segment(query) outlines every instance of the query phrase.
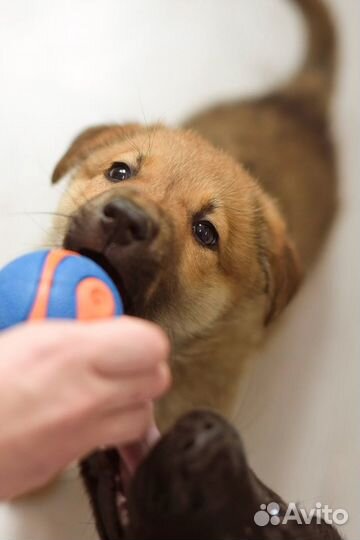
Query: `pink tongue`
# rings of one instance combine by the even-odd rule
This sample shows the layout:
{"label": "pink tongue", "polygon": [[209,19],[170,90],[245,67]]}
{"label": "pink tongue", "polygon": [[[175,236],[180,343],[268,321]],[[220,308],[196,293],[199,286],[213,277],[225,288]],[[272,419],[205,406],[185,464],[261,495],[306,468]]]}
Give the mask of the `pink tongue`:
{"label": "pink tongue", "polygon": [[119,451],[122,458],[126,467],[127,472],[131,478],[137,468],[149,451],[154,445],[160,437],[160,433],[158,429],[154,423],[153,423],[146,434],[143,439],[125,446],[119,447]]}

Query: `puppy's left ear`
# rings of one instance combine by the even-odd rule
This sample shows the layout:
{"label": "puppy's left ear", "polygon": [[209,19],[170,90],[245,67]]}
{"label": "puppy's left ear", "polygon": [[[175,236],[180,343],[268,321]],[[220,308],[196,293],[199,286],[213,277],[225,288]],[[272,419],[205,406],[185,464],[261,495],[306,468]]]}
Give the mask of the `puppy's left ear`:
{"label": "puppy's left ear", "polygon": [[117,139],[122,139],[132,136],[140,130],[141,126],[137,124],[125,124],[123,125],[102,125],[91,127],[82,132],[75,138],[66,152],[54,169],[52,176],[52,184],[58,182],[66,173],[79,164],[96,150],[101,147],[110,144]]}
{"label": "puppy's left ear", "polygon": [[298,254],[294,245],[288,233],[284,219],[274,203],[270,200],[264,201],[265,216],[267,231],[266,266],[268,277],[268,306],[265,317],[265,324],[267,325],[275,319],[284,309],[295,294],[301,282],[303,274]]}

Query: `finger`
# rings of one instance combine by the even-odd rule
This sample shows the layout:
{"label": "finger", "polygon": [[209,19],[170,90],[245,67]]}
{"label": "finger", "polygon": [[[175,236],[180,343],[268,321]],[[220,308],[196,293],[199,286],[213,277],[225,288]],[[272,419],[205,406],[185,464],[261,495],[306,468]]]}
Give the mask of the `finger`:
{"label": "finger", "polygon": [[167,391],[171,383],[170,372],[166,364],[160,364],[151,372],[147,372],[135,375],[125,375],[120,379],[110,380],[111,388],[109,388],[109,381],[103,387],[105,407],[102,414],[107,414],[115,409],[136,406],[137,404],[152,400],[157,399]]}
{"label": "finger", "polygon": [[83,325],[84,334],[86,334],[88,347],[93,348],[92,359],[92,364],[97,373],[105,377],[117,377],[141,371],[151,370],[159,364],[167,361],[169,354],[169,342],[163,331],[157,325],[138,319],[128,317],[124,317],[113,321],[101,322]]}
{"label": "finger", "polygon": [[[119,377],[126,373],[132,373],[153,369],[158,363],[165,362],[169,355],[169,342],[163,331],[157,326],[149,322],[125,316],[119,319],[88,323],[83,323],[64,321],[51,321],[23,324],[1,336],[3,350],[8,350],[7,358],[11,365],[14,356],[21,363],[21,357],[27,364],[31,353],[31,359],[39,362],[50,359],[55,363],[56,359],[62,362],[82,362],[92,365],[97,374],[106,377]],[[14,349],[14,340],[17,344],[16,355]],[[24,348],[25,354],[19,354]]]}
{"label": "finger", "polygon": [[95,431],[92,425],[89,431],[91,444],[87,450],[91,450],[96,447],[103,446],[114,446],[130,444],[140,439],[145,435],[153,421],[153,409],[150,401],[136,406],[115,410],[99,424]]}

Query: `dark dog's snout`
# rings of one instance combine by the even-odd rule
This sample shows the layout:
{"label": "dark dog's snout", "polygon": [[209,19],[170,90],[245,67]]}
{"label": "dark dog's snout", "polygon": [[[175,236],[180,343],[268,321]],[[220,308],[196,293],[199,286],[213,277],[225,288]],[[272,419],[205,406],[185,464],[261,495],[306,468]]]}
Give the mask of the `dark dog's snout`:
{"label": "dark dog's snout", "polygon": [[139,242],[150,242],[155,236],[158,229],[152,218],[141,208],[127,199],[114,199],[106,203],[102,210],[101,217],[101,221],[108,233],[111,237],[113,242],[122,245],[126,245]]}
{"label": "dark dog's snout", "polygon": [[201,418],[197,423],[196,428],[191,435],[184,442],[182,449],[184,453],[193,455],[197,453],[202,453],[207,446],[218,439],[223,436],[223,426],[211,418],[205,418],[202,420]]}

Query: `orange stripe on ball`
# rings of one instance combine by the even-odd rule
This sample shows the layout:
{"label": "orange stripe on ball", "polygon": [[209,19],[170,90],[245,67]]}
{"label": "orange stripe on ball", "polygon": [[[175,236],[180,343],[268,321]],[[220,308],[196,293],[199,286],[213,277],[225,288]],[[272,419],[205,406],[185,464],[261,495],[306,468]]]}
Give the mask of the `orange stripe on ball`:
{"label": "orange stripe on ball", "polygon": [[80,282],[76,290],[77,310],[77,317],[79,320],[86,321],[97,319],[109,318],[115,316],[116,312],[116,306],[114,297],[109,287],[102,281],[96,278],[87,278]]}
{"label": "orange stripe on ball", "polygon": [[55,274],[58,267],[63,260],[69,256],[78,255],[77,253],[67,250],[57,250],[49,252],[45,262],[38,286],[38,291],[28,320],[41,320],[46,319],[48,312],[48,307]]}

